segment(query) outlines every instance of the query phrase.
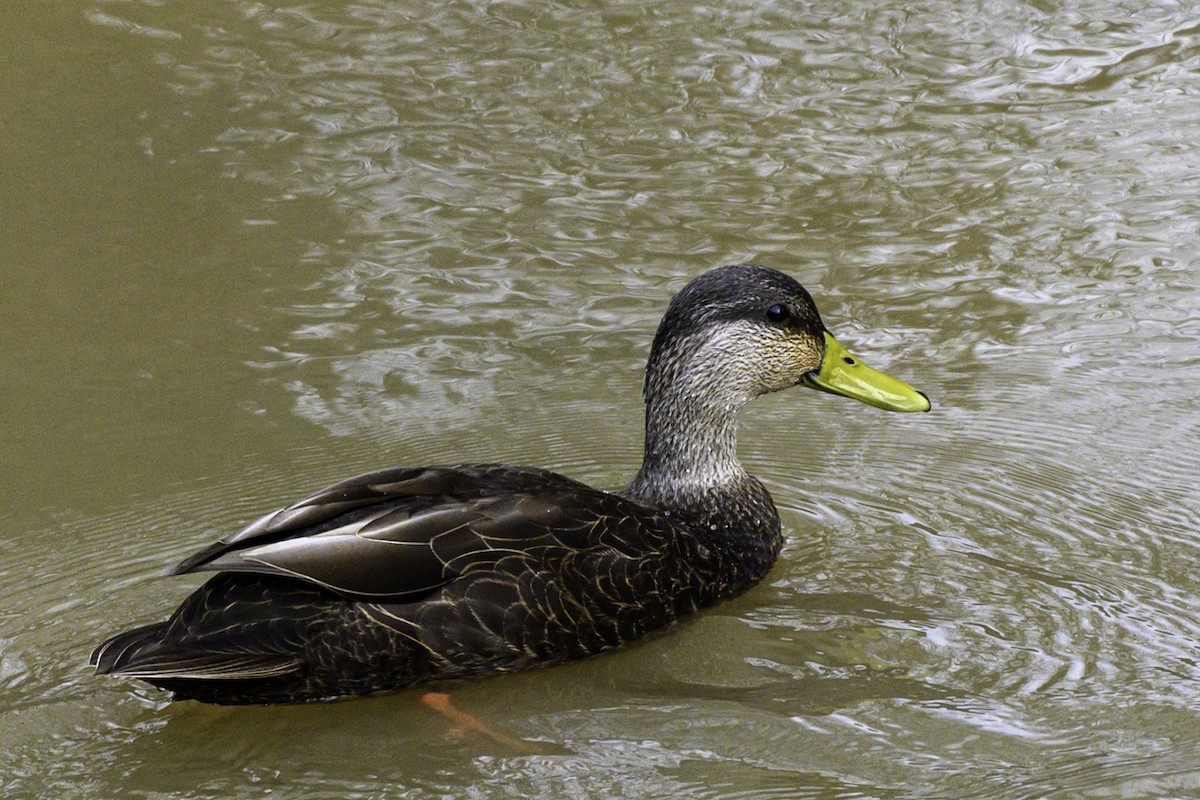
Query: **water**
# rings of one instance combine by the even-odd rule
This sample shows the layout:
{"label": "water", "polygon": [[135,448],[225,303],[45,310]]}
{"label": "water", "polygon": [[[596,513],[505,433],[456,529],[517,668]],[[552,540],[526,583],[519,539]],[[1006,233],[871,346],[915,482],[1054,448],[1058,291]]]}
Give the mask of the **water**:
{"label": "water", "polygon": [[[0,792],[6,797],[1100,797],[1186,797],[1200,795],[1200,456],[1196,456],[1200,280],[1192,263],[1200,240],[1200,27],[1184,6],[1166,3],[927,3],[899,9],[872,4],[486,3],[423,4],[370,1],[354,4],[91,2],[11,9],[3,33],[6,104],[0,146],[3,282],[0,304],[5,521],[0,528]],[[775,493],[790,541],[767,581],[732,602],[627,649],[585,662],[460,686],[454,702],[530,745],[518,749],[458,730],[422,706],[416,692],[308,707],[223,710],[176,703],[140,685],[94,678],[81,665],[103,635],[165,615],[196,582],[156,572],[261,512],[342,475],[393,463],[494,459],[547,466],[606,487],[620,486],[635,470],[640,446],[640,368],[669,294],[706,267],[751,259],[789,271],[814,292],[827,323],[851,349],[927,391],[935,413],[900,417],[799,389],[756,402],[744,420],[742,456]]]}

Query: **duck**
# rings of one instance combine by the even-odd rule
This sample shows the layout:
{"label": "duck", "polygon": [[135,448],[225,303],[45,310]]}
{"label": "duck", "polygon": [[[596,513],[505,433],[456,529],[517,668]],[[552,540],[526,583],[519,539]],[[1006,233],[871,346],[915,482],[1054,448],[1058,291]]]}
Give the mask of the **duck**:
{"label": "duck", "polygon": [[608,492],[545,469],[499,464],[458,464],[380,469],[351,477],[270,513],[181,561],[168,574],[214,573],[166,619],[111,636],[94,650],[89,661],[97,674],[135,678],[172,693],[171,698],[226,705],[300,703],[397,690],[414,684],[496,674],[564,662],[608,651],[739,593],[761,580],[776,561],[783,542],[781,520],[767,488],[743,467],[737,455],[737,417],[744,405],[761,395],[800,385],[899,413],[929,411],[929,396],[852,356],[825,327],[811,296],[792,276],[761,265],[735,264],[702,272],[672,298],[653,338],[644,378],[644,456],[639,470],[623,489]]}

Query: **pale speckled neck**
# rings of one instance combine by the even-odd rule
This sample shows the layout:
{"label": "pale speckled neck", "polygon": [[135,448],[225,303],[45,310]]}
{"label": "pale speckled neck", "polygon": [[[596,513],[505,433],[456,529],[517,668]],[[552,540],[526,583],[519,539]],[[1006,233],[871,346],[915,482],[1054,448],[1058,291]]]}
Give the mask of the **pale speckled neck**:
{"label": "pale speckled neck", "polygon": [[650,505],[661,506],[723,486],[733,486],[748,477],[737,456],[736,415],[752,396],[735,382],[721,376],[710,375],[708,369],[700,368],[674,375],[672,381],[650,383],[647,393],[644,457],[641,468],[624,493],[631,498]]}

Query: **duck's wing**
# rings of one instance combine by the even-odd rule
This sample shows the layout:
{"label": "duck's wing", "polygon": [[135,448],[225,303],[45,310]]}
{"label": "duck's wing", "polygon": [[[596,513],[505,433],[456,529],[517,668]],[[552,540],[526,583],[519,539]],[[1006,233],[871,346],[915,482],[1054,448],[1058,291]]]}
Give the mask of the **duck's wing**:
{"label": "duck's wing", "polygon": [[659,537],[670,525],[639,505],[548,471],[492,465],[385,469],[360,475],[313,494],[292,505],[269,514],[236,533],[186,559],[171,572],[178,574],[203,571],[256,573],[292,577],[354,599],[380,602],[410,600],[431,592],[466,571],[483,568],[512,553],[544,554],[603,548],[632,555],[654,547],[654,543],[635,541],[639,527],[649,527]]}

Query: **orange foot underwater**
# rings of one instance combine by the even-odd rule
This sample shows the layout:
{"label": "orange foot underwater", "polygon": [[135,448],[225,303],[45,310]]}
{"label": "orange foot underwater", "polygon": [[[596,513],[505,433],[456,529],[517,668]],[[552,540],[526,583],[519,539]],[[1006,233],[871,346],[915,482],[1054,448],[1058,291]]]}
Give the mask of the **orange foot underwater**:
{"label": "orange foot underwater", "polygon": [[496,730],[475,716],[452,707],[449,694],[442,692],[425,692],[420,699],[422,704],[447,718],[459,729],[480,734],[504,746],[525,752],[538,752],[538,748],[532,743],[511,737]]}

